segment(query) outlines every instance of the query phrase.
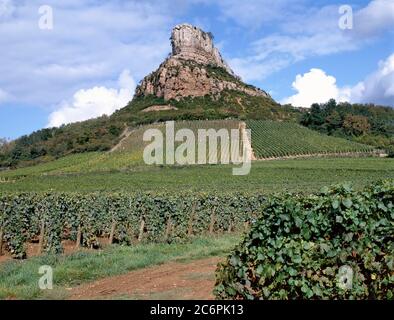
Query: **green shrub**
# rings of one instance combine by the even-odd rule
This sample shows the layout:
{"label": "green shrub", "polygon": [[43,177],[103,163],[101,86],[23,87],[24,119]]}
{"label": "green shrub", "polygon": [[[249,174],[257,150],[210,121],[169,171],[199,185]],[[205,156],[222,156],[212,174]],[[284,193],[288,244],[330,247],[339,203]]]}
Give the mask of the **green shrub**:
{"label": "green shrub", "polygon": [[[338,186],[324,190],[318,194],[306,197],[299,197],[290,195],[272,198],[263,208],[262,212],[241,244],[237,246],[224,263],[219,265],[216,274],[217,280],[215,290],[216,297],[220,299],[393,299],[394,287],[394,182],[383,182],[356,193],[347,185]],[[346,277],[341,277],[344,270],[348,270]]]}

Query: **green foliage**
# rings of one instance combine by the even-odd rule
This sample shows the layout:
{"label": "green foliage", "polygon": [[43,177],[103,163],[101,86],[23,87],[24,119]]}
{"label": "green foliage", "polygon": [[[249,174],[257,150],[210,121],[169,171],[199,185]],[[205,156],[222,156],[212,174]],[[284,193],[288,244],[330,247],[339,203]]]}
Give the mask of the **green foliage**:
{"label": "green foliage", "polygon": [[[200,97],[186,97],[178,101],[174,99],[166,101],[162,98],[159,98],[152,95],[135,97],[126,107],[117,112],[111,117],[111,121],[121,121],[131,124],[145,124],[157,122],[162,122],[170,120],[209,120],[232,119],[264,119],[275,120],[298,121],[301,115],[300,111],[294,108],[282,106],[270,98],[259,96],[250,96],[245,93],[233,90],[223,90],[221,94],[215,97],[207,95]],[[178,109],[176,110],[169,110],[146,112],[141,111],[153,105],[170,105]],[[215,72],[221,72],[219,67]],[[228,78],[233,76],[227,74]]]}
{"label": "green foliage", "polygon": [[339,138],[327,136],[306,128],[294,123],[286,122],[263,121],[249,120],[246,125],[251,129],[251,137],[252,147],[257,158],[283,157],[292,156],[320,154],[361,153],[370,153],[374,152],[374,148],[370,146],[353,142]]}
{"label": "green foliage", "polygon": [[303,116],[301,120],[301,124],[307,127],[330,135],[344,137],[352,140],[363,141],[372,143],[376,142],[375,146],[385,149],[390,152],[394,152],[394,109],[390,107],[376,106],[372,104],[357,104],[341,103],[337,104],[335,100],[331,100],[324,104],[313,104],[310,109]]}
{"label": "green foliage", "polygon": [[[243,229],[243,224],[254,216],[264,199],[263,197],[239,195],[235,196],[228,195],[188,194],[175,196],[169,195],[109,193],[78,194],[74,193],[51,193],[41,194],[31,193],[0,195],[0,219],[3,223],[4,240],[8,249],[15,258],[24,258],[26,254],[26,243],[40,237],[45,240],[42,244],[45,252],[57,254],[63,251],[62,240],[68,239],[75,241],[79,231],[82,238],[81,244],[86,247],[94,248],[100,246],[98,237],[108,237],[114,224],[115,225],[113,237],[115,242],[123,244],[131,244],[138,239],[150,242],[167,242],[182,241],[190,236]],[[143,229],[141,234],[141,224]]]}
{"label": "green foliage", "polygon": [[[339,185],[332,188],[325,188],[318,194],[305,197],[290,195],[272,197],[262,208],[258,219],[244,239],[218,268],[215,295],[221,299],[393,299],[394,275],[394,182],[386,181],[371,186],[357,193],[348,185]],[[352,285],[347,288],[339,277],[343,266],[349,266],[353,272],[348,278]]]}
{"label": "green foliage", "polygon": [[104,116],[99,118],[62,126],[58,128],[49,128],[36,131],[29,135],[23,136],[10,143],[5,152],[0,152],[0,167],[10,167],[31,165],[40,162],[47,162],[69,154],[87,152],[109,150],[111,146],[117,143],[120,134],[124,128],[124,123],[117,121],[111,121],[109,117]]}

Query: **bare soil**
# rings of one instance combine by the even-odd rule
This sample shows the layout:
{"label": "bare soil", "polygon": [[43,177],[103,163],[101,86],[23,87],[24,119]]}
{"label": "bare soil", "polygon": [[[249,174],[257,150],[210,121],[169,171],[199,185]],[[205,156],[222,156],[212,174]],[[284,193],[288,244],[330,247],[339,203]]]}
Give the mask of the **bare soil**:
{"label": "bare soil", "polygon": [[220,261],[218,257],[211,258],[184,263],[180,262],[172,262],[139,270],[133,271],[123,275],[110,277],[99,280],[73,288],[68,288],[71,300],[110,299],[141,299],[174,300],[181,299],[192,300],[196,299],[201,300],[209,300],[214,299],[212,292],[214,287],[215,279],[214,275],[218,262]]}
{"label": "bare soil", "polygon": [[141,112],[146,113],[146,112],[159,111],[176,110],[178,110],[179,109],[175,107],[170,105],[155,105],[148,107],[142,110]]}

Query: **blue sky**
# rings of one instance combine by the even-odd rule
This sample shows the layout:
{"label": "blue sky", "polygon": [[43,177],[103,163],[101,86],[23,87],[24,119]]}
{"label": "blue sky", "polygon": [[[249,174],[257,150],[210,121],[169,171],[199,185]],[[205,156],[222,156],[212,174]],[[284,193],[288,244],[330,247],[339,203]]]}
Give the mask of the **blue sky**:
{"label": "blue sky", "polygon": [[[179,23],[189,22],[215,34],[215,43],[231,67],[246,81],[266,90],[279,102],[308,107],[313,102],[324,102],[331,97],[341,101],[368,102],[394,106],[394,0],[348,0],[344,2],[329,0],[243,0],[188,0],[113,1],[93,0],[0,0],[0,137],[14,138],[49,125],[58,125],[110,113],[126,104],[132,97],[136,84],[159,65],[171,50],[169,38],[172,27]],[[339,28],[339,21],[345,16],[338,11],[343,4],[352,9],[352,27],[346,19],[348,29]],[[53,25],[48,24],[52,14]]]}

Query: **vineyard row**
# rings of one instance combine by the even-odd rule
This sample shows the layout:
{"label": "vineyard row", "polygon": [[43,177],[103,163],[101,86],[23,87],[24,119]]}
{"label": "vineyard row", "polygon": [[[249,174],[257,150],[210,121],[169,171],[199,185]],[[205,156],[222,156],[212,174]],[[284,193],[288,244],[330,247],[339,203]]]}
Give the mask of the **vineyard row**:
{"label": "vineyard row", "polygon": [[264,202],[266,198],[257,195],[219,196],[208,195],[166,196],[97,193],[91,194],[63,194],[57,193],[37,194],[25,193],[0,195],[0,255],[6,249],[16,258],[26,258],[26,244],[30,242],[39,242],[40,251],[57,254],[63,252],[62,241],[67,240],[75,241],[76,247],[81,246],[95,248],[100,246],[99,238],[107,237],[109,243],[116,243],[128,245],[141,241],[160,242],[169,242],[207,233],[229,232],[243,229],[254,218]]}

